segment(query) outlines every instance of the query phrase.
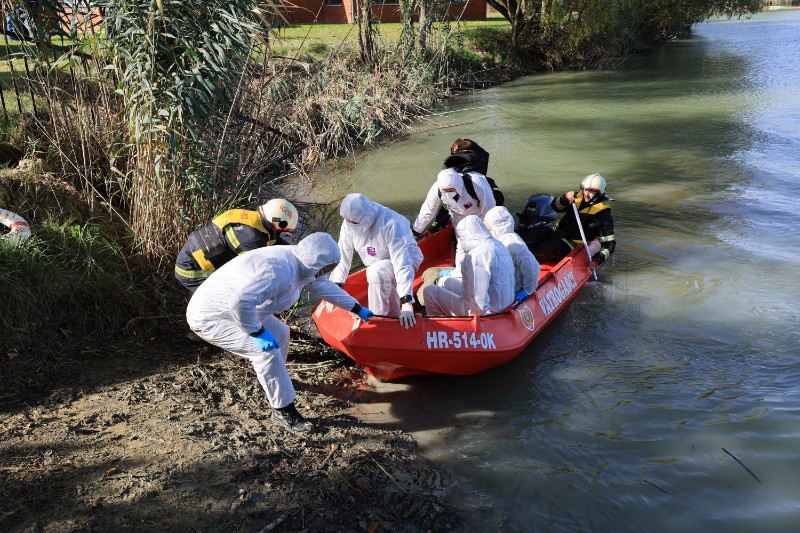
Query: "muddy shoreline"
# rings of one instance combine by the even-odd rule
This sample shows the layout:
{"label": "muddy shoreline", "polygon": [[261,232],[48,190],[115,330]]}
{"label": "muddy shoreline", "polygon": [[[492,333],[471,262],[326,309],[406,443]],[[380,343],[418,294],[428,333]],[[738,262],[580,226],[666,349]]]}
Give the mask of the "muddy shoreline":
{"label": "muddy shoreline", "polygon": [[0,398],[0,494],[5,504],[0,512],[1,531],[105,531],[116,529],[139,531],[405,531],[462,531],[461,518],[442,502],[453,482],[448,475],[418,453],[416,441],[406,432],[369,426],[351,415],[357,405],[370,401],[370,380],[343,357],[314,338],[293,331],[289,370],[298,392],[298,408],[315,423],[315,432],[304,438],[285,431],[270,420],[269,406],[247,362],[201,342],[189,340],[185,329],[179,335],[142,336],[114,349],[93,348],[80,359],[64,358],[38,378],[52,386],[34,388],[5,379],[12,375],[7,356],[0,366],[5,389]]}

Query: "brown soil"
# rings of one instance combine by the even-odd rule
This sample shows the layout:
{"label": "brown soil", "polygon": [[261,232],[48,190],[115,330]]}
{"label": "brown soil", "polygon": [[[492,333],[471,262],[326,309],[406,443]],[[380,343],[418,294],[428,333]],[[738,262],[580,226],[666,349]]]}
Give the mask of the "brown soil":
{"label": "brown soil", "polygon": [[[87,347],[80,360],[53,361],[49,369],[25,365],[23,354],[0,354],[0,502],[0,530],[5,531],[297,531],[456,531],[462,528],[459,517],[442,503],[448,484],[445,474],[416,453],[416,442],[406,433],[370,427],[347,413],[358,403],[368,401],[370,383],[337,354],[314,340],[294,337],[290,355],[290,370],[298,393],[298,408],[316,423],[315,432],[301,437],[283,430],[271,420],[269,406],[247,362],[201,342],[175,338],[171,335],[128,339],[121,349],[110,342],[107,349]],[[33,375],[20,371],[36,367]]]}

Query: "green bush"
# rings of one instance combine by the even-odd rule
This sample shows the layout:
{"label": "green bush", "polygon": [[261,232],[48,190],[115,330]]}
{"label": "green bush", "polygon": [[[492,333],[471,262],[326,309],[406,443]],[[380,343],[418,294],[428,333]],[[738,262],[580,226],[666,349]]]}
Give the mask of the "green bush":
{"label": "green bush", "polygon": [[465,30],[464,32],[465,36],[475,51],[483,57],[484,62],[495,65],[499,65],[504,64],[508,65],[514,63],[514,58],[511,52],[510,43],[510,31],[509,27],[488,26]]}

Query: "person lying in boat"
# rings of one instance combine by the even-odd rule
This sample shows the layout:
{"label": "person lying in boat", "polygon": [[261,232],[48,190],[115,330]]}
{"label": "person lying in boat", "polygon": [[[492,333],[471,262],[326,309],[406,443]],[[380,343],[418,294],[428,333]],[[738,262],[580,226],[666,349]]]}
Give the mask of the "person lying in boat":
{"label": "person lying in boat", "polygon": [[493,237],[479,217],[475,215],[468,215],[456,224],[456,231],[459,241],[463,243],[465,253],[459,269],[460,273],[442,279],[441,286],[436,284],[425,287],[423,295],[428,316],[452,316],[481,315],[501,312],[514,302],[514,266],[512,258],[505,246]]}
{"label": "person lying in boat", "polygon": [[[570,190],[552,201],[551,206],[558,213],[566,213],[558,222],[555,227],[533,228],[526,229],[521,225],[518,231],[529,248],[540,263],[554,263],[564,258],[570,251],[583,242],[579,226],[572,211],[571,204],[575,204],[578,209],[581,225],[593,256],[589,267],[594,270],[611,256],[616,246],[613,220],[609,203],[611,199],[606,192],[606,181],[598,172],[587,176],[582,180],[579,191]],[[596,247],[595,238],[599,244],[599,251]]]}
{"label": "person lying in boat", "polygon": [[295,229],[298,221],[298,211],[292,203],[283,199],[273,199],[258,207],[256,211],[240,209],[228,210],[193,231],[177,257],[175,268],[175,278],[192,293],[217,269],[238,255],[264,246],[289,244],[280,235],[285,232],[290,232]]}
{"label": "person lying in boat", "polygon": [[519,235],[514,232],[515,222],[511,214],[505,207],[498,206],[488,211],[484,218],[484,223],[492,236],[503,244],[508,250],[514,265],[515,281],[514,285],[515,295],[515,302],[523,302],[537,289],[540,265]]}
{"label": "person lying in boat", "polygon": [[[458,138],[452,144],[450,148],[450,155],[444,160],[442,169],[454,169],[463,176],[466,193],[474,198],[478,198],[472,183],[472,173],[477,173],[484,176],[493,194],[496,205],[500,206],[504,205],[504,195],[494,180],[488,176],[488,166],[490,154],[473,140]],[[432,222],[427,226],[427,231],[434,233],[442,229],[451,219],[450,213],[445,206],[441,205]]]}
{"label": "person lying in boat", "polygon": [[370,200],[362,194],[350,193],[342,201],[340,212],[343,219],[338,244],[342,259],[330,276],[334,283],[344,283],[351,267],[354,249],[366,268],[369,308],[376,314],[400,318],[401,324],[407,329],[414,326],[416,321],[413,306],[413,283],[416,271],[423,259],[423,255],[412,234],[409,222],[405,217],[392,210]]}
{"label": "person lying in boat", "polygon": [[249,360],[273,410],[272,418],[293,432],[304,432],[312,429],[312,424],[297,411],[295,404],[296,394],[285,365],[288,356],[290,328],[273,315],[287,310],[296,303],[303,288],[335,305],[349,310],[366,322],[373,315],[370,310],[359,305],[353,297],[326,278],[340,261],[341,255],[334,239],[326,233],[314,233],[301,240],[297,245],[261,248],[236,257],[221,267],[195,291],[188,304],[186,315],[188,324],[195,334],[212,344]]}

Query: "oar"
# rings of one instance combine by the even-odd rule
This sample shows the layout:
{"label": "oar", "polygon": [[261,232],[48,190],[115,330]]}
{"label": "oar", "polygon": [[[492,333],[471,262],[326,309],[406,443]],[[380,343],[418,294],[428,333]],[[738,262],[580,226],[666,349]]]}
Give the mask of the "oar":
{"label": "oar", "polygon": [[[588,245],[579,215],[577,207],[573,201],[571,205],[573,209],[578,226],[587,255],[589,263],[587,264],[591,265],[592,259],[589,249]],[[597,280],[596,271],[592,270],[593,275],[596,282]]]}

